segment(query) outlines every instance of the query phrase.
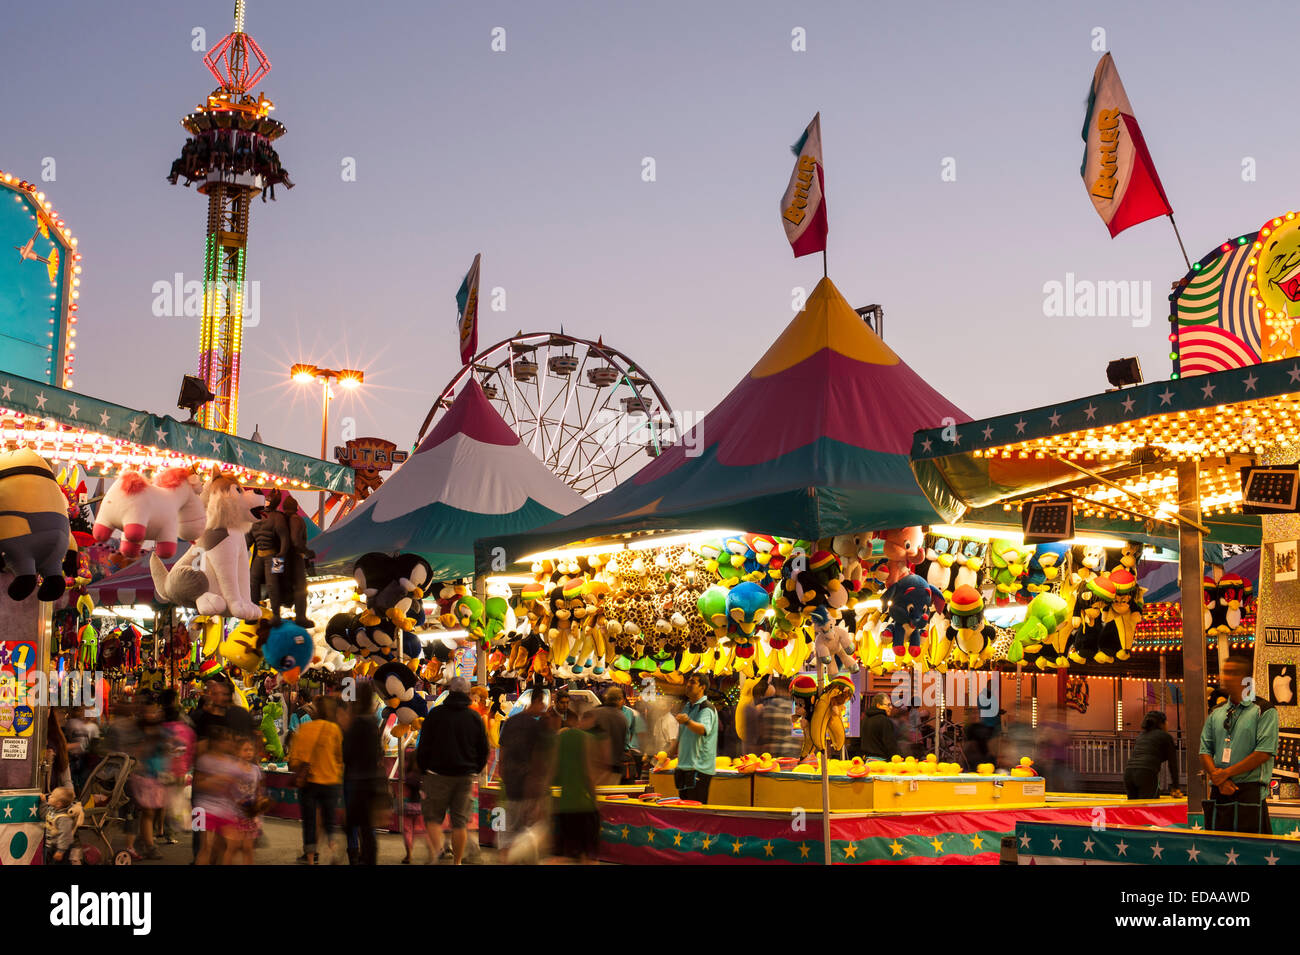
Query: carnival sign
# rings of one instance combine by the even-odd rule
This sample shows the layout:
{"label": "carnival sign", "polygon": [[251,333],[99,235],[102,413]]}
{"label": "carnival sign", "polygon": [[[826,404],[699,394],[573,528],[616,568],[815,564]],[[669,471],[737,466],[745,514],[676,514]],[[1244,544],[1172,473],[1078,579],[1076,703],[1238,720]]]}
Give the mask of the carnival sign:
{"label": "carnival sign", "polygon": [[409,452],[399,451],[393,442],[378,438],[368,437],[349,440],[344,446],[335,448],[335,457],[338,462],[356,471],[355,489],[357,500],[363,500],[382,484],[381,472],[390,470],[408,459]]}

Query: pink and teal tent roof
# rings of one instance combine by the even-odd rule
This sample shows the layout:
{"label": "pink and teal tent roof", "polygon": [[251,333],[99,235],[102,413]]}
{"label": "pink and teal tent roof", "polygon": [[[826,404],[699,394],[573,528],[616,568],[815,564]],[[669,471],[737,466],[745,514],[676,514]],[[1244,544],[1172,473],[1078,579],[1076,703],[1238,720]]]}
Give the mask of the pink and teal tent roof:
{"label": "pink and teal tent roof", "polygon": [[312,541],[318,569],[347,572],[355,559],[366,552],[418,553],[432,564],[436,579],[458,579],[473,574],[473,543],[481,537],[522,532],[550,522],[581,507],[586,500],[562,482],[533,455],[490,404],[476,380],[470,379],[437,425],[402,466],[347,517]]}
{"label": "pink and teal tent roof", "polygon": [[934,522],[937,515],[915,481],[908,460],[914,430],[970,419],[924,382],[867,326],[828,279],[822,279],[801,311],[740,383],[678,445],[667,450],[630,479],[576,513],[531,533],[479,541],[475,551],[484,570],[493,547],[503,546],[508,560],[569,543],[636,531],[734,529],[813,539],[844,533]]}

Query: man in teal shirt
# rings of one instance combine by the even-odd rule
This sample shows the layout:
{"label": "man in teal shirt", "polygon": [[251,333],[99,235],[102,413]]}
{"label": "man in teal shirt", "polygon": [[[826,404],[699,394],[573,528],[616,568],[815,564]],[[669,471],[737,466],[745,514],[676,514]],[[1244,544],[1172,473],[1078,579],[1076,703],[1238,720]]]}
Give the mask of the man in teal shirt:
{"label": "man in teal shirt", "polygon": [[1225,660],[1220,682],[1230,698],[1208,715],[1200,740],[1200,760],[1203,771],[1208,776],[1211,796],[1204,804],[1205,828],[1256,834],[1272,834],[1266,804],[1278,739],[1279,715],[1270,702],[1255,698],[1250,662],[1242,656],[1234,655]]}
{"label": "man in teal shirt", "polygon": [[687,703],[676,719],[680,725],[678,739],[674,747],[678,760],[674,780],[680,798],[706,803],[711,780],[716,768],[718,725],[717,713],[706,699],[707,678],[703,674],[693,673],[688,676],[685,684]]}

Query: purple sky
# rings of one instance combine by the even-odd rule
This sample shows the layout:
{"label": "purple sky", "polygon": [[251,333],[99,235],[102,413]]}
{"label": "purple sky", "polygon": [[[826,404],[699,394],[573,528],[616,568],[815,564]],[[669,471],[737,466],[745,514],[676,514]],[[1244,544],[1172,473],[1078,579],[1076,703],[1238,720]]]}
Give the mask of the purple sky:
{"label": "purple sky", "polygon": [[[364,367],[367,387],[335,404],[333,442],[341,416],[406,447],[436,394],[457,369],[453,295],[475,252],[483,252],[483,289],[506,288],[508,311],[480,310],[484,344],[523,328],[603,337],[644,365],[679,411],[706,412],[729,390],[791,319],[791,290],[820,278],[820,257],[792,260],[777,208],[794,160],[788,148],[817,110],[822,111],[832,277],[852,304],[883,303],[887,342],[932,385],[976,417],[1104,390],[1106,360],[1137,353],[1149,381],[1167,376],[1167,286],[1185,271],[1169,223],[1155,220],[1110,240],[1079,179],[1083,107],[1094,64],[1092,28],[1103,27],[1195,261],[1214,245],[1292,207],[1298,132],[1268,85],[1294,46],[1287,3],[1252,5],[1243,31],[1222,4],[927,4],[585,3],[249,2],[247,25],[275,66],[263,87],[289,131],[278,148],[298,187],[253,210],[248,278],[261,281],[261,325],[246,332],[240,430],[287,449],[319,452],[319,394],[288,385],[287,365],[299,359]],[[44,156],[57,160],[57,181],[41,185],[79,238],[84,260],[76,390],[144,409],[173,414],[179,377],[197,367],[197,320],[153,317],[153,283],[200,276],[205,200],[163,180],[186,135],[178,123],[215,85],[191,45],[191,29],[203,26],[210,47],[230,29],[231,0],[113,3],[51,1],[6,9],[0,168],[35,181]],[[1044,318],[1043,284],[1078,279],[1151,281],[1153,322],[1144,329],[1123,318]],[[505,27],[507,52],[491,52],[491,30]],[[790,50],[793,28],[807,30],[807,53]],[[1242,182],[1242,158],[1257,160],[1257,182]],[[644,156],[656,158],[657,182],[641,181]],[[357,182],[341,180],[343,157],[356,158]],[[944,157],[956,159],[956,182],[940,180]]]}

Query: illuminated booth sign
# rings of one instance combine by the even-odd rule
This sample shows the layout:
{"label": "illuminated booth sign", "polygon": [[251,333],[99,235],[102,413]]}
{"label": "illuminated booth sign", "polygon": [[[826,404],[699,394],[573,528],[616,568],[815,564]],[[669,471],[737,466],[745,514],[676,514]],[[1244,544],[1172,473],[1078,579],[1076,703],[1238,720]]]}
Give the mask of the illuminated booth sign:
{"label": "illuminated booth sign", "polygon": [[62,388],[72,388],[75,362],[75,342],[81,267],[77,241],[46,196],[36,185],[0,170],[0,370]]}

